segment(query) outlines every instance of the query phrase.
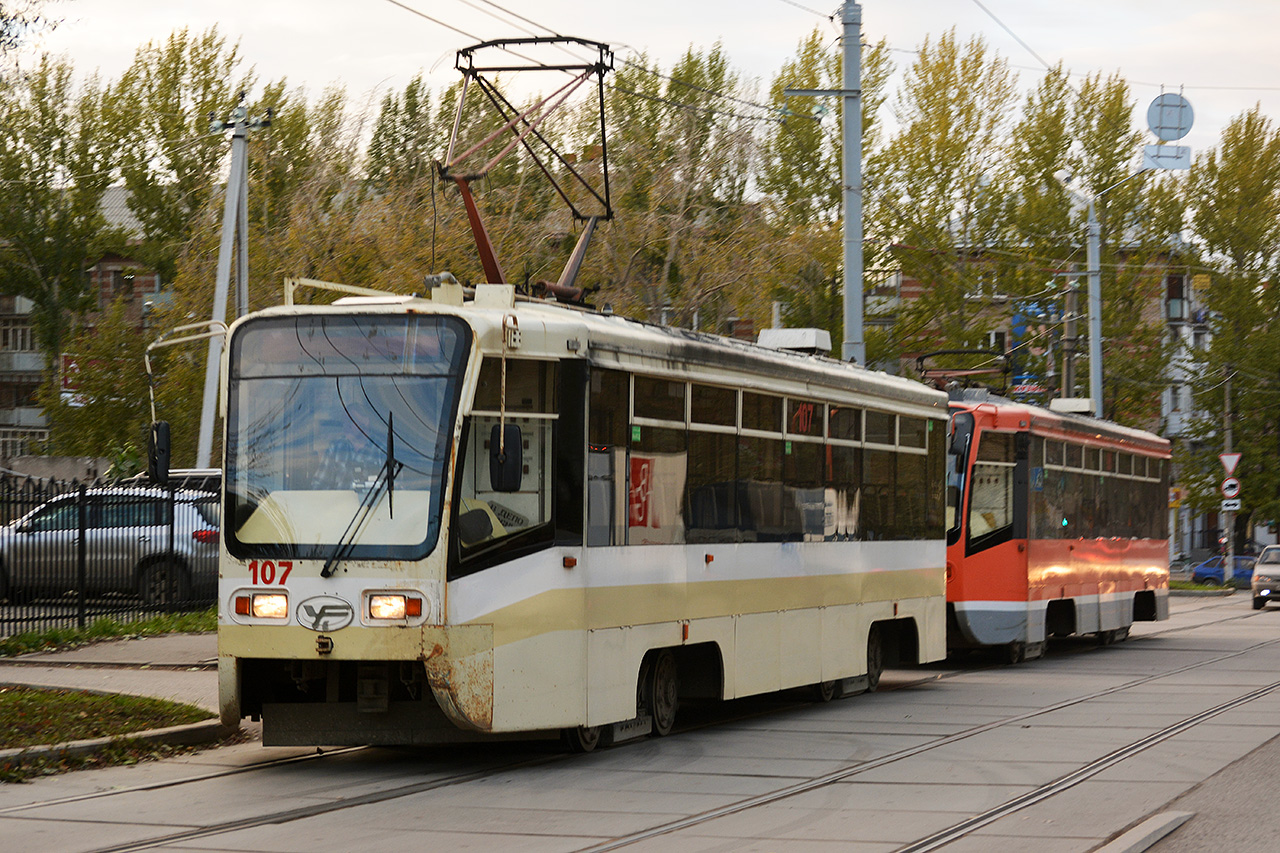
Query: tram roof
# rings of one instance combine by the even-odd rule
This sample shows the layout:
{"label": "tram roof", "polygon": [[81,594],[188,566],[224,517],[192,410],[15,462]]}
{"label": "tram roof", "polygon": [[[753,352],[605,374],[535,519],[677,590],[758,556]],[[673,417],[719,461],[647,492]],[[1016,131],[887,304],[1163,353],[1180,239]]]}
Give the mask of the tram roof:
{"label": "tram roof", "polygon": [[1029,427],[1032,432],[1106,442],[1119,442],[1168,456],[1170,451],[1170,441],[1150,432],[1079,414],[1053,411],[1033,405],[1010,400],[980,389],[966,389],[951,399],[952,406],[977,411],[983,406],[995,407],[998,413],[998,427],[1012,426],[1015,418],[1021,427]]}
{"label": "tram roof", "polygon": [[550,300],[518,299],[506,305],[467,300],[460,305],[437,300],[389,294],[385,297],[358,297],[341,299],[331,305],[281,306],[265,309],[250,316],[272,316],[323,313],[438,313],[462,316],[475,330],[481,354],[491,356],[503,353],[503,318],[514,314],[520,327],[521,346],[506,351],[509,355],[534,358],[584,358],[600,366],[642,371],[668,377],[784,393],[802,393],[821,398],[831,392],[867,397],[946,412],[947,395],[916,381],[868,369],[828,357],[762,347],[756,343],[566,306]]}

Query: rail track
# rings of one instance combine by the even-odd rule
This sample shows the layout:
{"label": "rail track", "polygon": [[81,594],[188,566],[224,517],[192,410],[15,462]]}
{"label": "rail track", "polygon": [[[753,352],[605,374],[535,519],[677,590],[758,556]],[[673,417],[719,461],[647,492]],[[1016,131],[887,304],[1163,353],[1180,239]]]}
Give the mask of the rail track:
{"label": "rail track", "polygon": [[[1041,707],[1008,715],[918,744],[675,820],[662,821],[644,829],[579,848],[580,853],[602,853],[691,828],[852,779],[984,733],[1128,691],[1176,675],[1217,665],[1280,642],[1279,637],[1140,677]],[[287,807],[157,834],[144,839],[94,848],[99,853],[145,850],[271,824],[286,823],[489,779],[524,768],[574,761],[576,757],[514,745],[499,749],[453,750],[443,757],[442,770],[398,784],[393,783],[332,801]],[[1144,735],[1050,781],[899,848],[904,853],[933,851],[1001,818],[1060,793],[1175,736],[1280,689],[1279,680],[1232,697]],[[130,787],[81,794],[0,808],[0,816],[21,816],[43,808],[197,785],[226,777],[266,773],[312,763],[319,769],[369,750],[365,747],[352,747],[264,761],[241,767],[212,771]],[[1223,605],[1207,605],[1199,610],[1208,618],[1193,624],[1156,629],[1128,641],[1133,644],[1263,615]],[[766,709],[728,706],[729,712],[681,730],[684,737],[697,737],[697,729],[768,715],[783,714],[806,703],[775,702]],[[909,690],[924,683],[960,677],[988,667],[969,666],[962,669],[936,672],[919,679],[897,679],[891,690]],[[1084,653],[1084,645],[1079,642],[1059,647],[1054,655]]]}

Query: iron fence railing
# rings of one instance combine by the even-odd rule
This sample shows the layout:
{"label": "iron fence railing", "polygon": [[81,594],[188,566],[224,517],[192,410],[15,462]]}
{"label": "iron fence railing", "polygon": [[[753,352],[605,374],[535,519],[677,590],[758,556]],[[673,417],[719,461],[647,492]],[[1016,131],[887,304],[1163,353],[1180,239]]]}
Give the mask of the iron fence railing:
{"label": "iron fence railing", "polygon": [[136,482],[65,483],[0,475],[0,637],[47,629],[83,627],[104,616],[128,622],[161,612],[192,611],[207,608],[216,597],[219,526],[217,484],[196,483],[180,488],[158,488]]}

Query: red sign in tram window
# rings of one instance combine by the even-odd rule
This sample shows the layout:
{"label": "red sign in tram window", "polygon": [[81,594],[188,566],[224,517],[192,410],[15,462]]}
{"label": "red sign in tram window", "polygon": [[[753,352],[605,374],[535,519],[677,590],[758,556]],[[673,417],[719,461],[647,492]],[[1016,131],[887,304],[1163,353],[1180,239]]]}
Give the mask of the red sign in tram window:
{"label": "red sign in tram window", "polygon": [[629,526],[634,527],[650,527],[650,511],[653,482],[653,473],[654,459],[634,456],[631,460],[629,504]]}

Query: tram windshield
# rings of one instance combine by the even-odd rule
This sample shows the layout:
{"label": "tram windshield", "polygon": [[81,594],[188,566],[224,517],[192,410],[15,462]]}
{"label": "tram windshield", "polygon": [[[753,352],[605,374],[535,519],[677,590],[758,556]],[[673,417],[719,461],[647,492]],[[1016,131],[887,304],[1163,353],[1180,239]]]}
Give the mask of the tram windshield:
{"label": "tram windshield", "polygon": [[[341,542],[349,559],[421,559],[434,549],[439,534],[446,467],[471,334],[459,318],[389,315],[307,315],[258,319],[244,324],[231,343],[226,465],[226,539],[232,553],[328,560]],[[388,483],[384,468],[394,461],[394,479]]]}

